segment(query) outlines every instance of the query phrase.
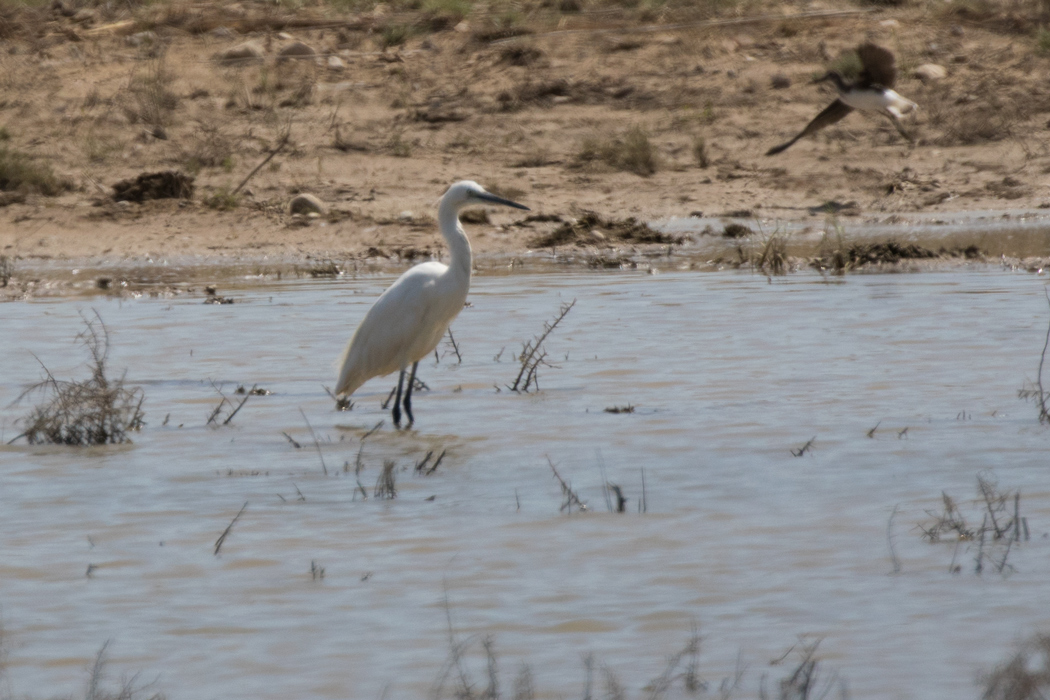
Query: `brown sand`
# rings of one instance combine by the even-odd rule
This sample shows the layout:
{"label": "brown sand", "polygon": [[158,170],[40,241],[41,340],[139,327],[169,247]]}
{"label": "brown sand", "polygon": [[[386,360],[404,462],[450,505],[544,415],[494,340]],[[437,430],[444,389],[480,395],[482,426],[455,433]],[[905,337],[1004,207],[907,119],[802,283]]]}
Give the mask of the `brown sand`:
{"label": "brown sand", "polygon": [[[195,5],[195,28],[166,15],[128,21],[97,16],[82,23],[56,13],[0,43],[0,122],[11,146],[50,164],[74,188],[54,198],[30,193],[24,202],[0,207],[0,253],[23,264],[132,264],[153,259],[208,263],[441,254],[433,211],[438,197],[452,181],[469,177],[542,213],[571,218],[588,209],[604,217],[655,220],[698,213],[822,224],[808,209],[832,202],[848,205],[844,213],[876,220],[900,213],[1038,209],[1050,205],[1050,56],[1040,52],[1032,30],[997,16],[976,21],[924,6],[867,8],[815,3],[744,9],[718,18],[608,11],[539,15],[518,24],[533,33],[490,42],[489,19],[472,16],[459,26],[414,34],[402,45],[382,50],[382,27],[400,27],[382,12],[341,16],[321,7],[287,16],[330,26],[284,29],[262,10]],[[867,38],[893,49],[901,71],[896,89],[921,107],[906,123],[921,141],[913,148],[884,119],[857,113],[774,158],[764,152],[797,132],[834,97],[829,87],[809,84],[832,60]],[[479,256],[520,255],[557,222],[518,224],[520,211],[491,210],[488,222],[466,226]],[[113,203],[111,185],[140,173],[173,169],[196,174],[193,199]],[[640,175],[579,154],[640,128],[655,152],[656,173]],[[250,39],[265,49],[265,63],[228,67],[213,60],[216,53]],[[215,207],[266,155],[287,129],[290,144],[252,178],[232,210]],[[291,215],[287,203],[298,192],[314,193],[329,206],[319,219]],[[275,62],[278,51],[299,40],[323,54],[315,61]],[[948,78],[924,83],[913,74],[925,62],[943,65]],[[129,35],[153,25],[157,43],[129,45]],[[344,70],[324,66],[328,56],[340,57]],[[738,21],[764,12],[778,16],[758,21]]]}

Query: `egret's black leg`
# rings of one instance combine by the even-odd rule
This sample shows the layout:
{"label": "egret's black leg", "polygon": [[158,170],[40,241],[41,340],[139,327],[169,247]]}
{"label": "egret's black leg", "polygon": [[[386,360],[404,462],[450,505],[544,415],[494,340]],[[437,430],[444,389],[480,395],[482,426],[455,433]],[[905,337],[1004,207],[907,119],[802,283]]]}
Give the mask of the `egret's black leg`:
{"label": "egret's black leg", "polygon": [[403,403],[405,412],[407,416],[408,420],[407,428],[411,427],[414,422],[414,418],[411,409],[411,396],[419,362],[417,361],[413,366],[410,375]]}
{"label": "egret's black leg", "polygon": [[[400,428],[401,416],[401,409],[402,391],[405,375],[405,371],[401,370],[398,381],[394,403],[392,411],[393,419],[396,428]],[[411,383],[409,389],[411,391]]]}

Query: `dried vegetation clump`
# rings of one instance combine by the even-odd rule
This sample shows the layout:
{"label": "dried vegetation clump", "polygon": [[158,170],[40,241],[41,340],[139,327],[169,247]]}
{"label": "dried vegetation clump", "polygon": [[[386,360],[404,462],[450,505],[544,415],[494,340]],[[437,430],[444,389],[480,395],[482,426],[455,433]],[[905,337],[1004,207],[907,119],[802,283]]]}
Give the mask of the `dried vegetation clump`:
{"label": "dried vegetation clump", "polygon": [[[1027,517],[1021,515],[1020,505],[1021,497],[1020,492],[999,491],[997,482],[992,477],[977,475],[977,514],[968,519],[955,499],[942,491],[943,512],[925,511],[932,519],[918,525],[924,539],[932,543],[946,541],[955,543],[956,547],[949,569],[951,573],[959,573],[962,567],[956,563],[960,544],[967,542],[974,551],[974,573],[981,574],[986,566],[990,566],[998,573],[1005,574],[1013,571],[1013,567],[1007,561],[1014,544],[1031,539]],[[980,516],[980,525],[975,519]]]}
{"label": "dried vegetation clump", "polygon": [[621,220],[605,219],[595,212],[587,211],[579,218],[570,222],[563,222],[551,232],[535,239],[529,244],[535,247],[551,247],[567,245],[592,245],[603,242],[611,242],[647,244],[680,244],[683,239],[678,236],[669,235],[658,231],[632,217]]}
{"label": "dried vegetation clump", "polygon": [[47,379],[29,388],[20,396],[19,400],[33,394],[41,394],[45,401],[20,420],[25,429],[15,440],[24,437],[29,444],[98,445],[130,442],[129,433],[139,430],[144,424],[142,405],[145,396],[140,388],[127,388],[123,376],[115,380],[108,377],[106,364],[109,350],[109,333],[97,313],[93,319],[84,317],[85,329],[77,338],[90,353],[90,377],[85,380],[57,380],[45,366]]}
{"label": "dried vegetation clump", "polygon": [[121,181],[113,185],[114,194],[112,198],[116,201],[123,201],[142,202],[147,200],[168,198],[183,199],[192,198],[194,190],[194,178],[178,171],[163,171],[151,173],[143,173],[134,178]]}
{"label": "dried vegetation clump", "polygon": [[976,245],[949,249],[943,247],[935,251],[920,245],[892,240],[864,243],[850,243],[844,240],[841,233],[833,239],[826,237],[819,254],[810,260],[810,266],[820,270],[828,270],[840,274],[868,265],[895,265],[906,261],[954,258],[963,258],[967,260],[978,260],[984,257],[983,251]]}

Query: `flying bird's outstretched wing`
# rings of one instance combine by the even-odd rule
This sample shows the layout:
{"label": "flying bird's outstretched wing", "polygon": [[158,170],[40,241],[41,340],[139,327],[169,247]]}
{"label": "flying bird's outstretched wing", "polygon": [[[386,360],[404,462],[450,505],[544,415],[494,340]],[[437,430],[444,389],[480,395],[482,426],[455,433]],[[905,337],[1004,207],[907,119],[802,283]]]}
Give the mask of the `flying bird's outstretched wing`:
{"label": "flying bird's outstretched wing", "polygon": [[857,87],[866,88],[875,85],[887,88],[893,88],[897,73],[894,56],[889,50],[869,42],[857,47],[857,53],[862,65],[862,70],[857,81]]}
{"label": "flying bird's outstretched wing", "polygon": [[854,109],[837,99],[812,119],[800,133],[790,140],[767,151],[766,156],[775,155],[787,149],[799,140],[839,121],[849,114]]}

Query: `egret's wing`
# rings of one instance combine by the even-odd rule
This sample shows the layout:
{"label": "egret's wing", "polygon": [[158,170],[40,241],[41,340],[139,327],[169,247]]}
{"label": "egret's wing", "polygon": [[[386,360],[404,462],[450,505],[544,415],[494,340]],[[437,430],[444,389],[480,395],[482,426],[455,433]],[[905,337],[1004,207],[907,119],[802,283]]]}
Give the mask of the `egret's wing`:
{"label": "egret's wing", "polygon": [[857,85],[863,88],[874,86],[880,86],[886,88],[892,88],[895,82],[897,72],[893,54],[889,50],[869,42],[858,47],[857,52],[862,65],[862,70],[858,78]]}
{"label": "egret's wing", "polygon": [[366,314],[343,354],[335,392],[338,396],[351,394],[369,379],[402,369],[428,352],[439,342],[451,320],[449,308],[457,311],[462,308],[463,298],[449,299],[438,283],[440,277],[448,269],[442,263],[432,262],[415,266],[404,274],[384,292]]}
{"label": "egret's wing", "polygon": [[767,151],[766,156],[774,155],[784,151],[799,140],[839,121],[854,109],[840,100],[835,100],[815,117],[800,133],[790,140]]}

